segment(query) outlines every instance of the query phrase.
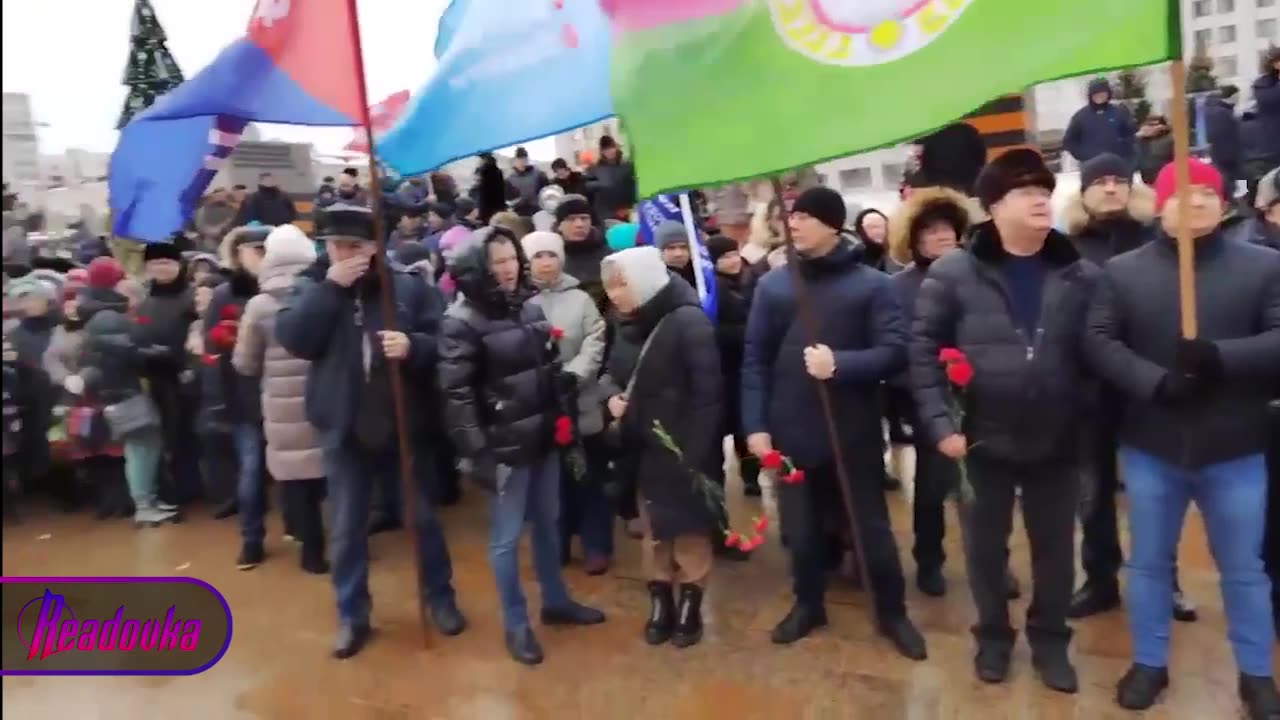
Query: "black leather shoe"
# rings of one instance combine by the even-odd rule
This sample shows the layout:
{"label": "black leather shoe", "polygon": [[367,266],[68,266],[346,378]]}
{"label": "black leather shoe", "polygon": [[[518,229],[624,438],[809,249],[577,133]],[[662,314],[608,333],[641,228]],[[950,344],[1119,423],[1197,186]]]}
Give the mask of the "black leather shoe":
{"label": "black leather shoe", "polygon": [[1198,613],[1194,604],[1185,596],[1181,590],[1175,590],[1173,596],[1173,617],[1176,621],[1185,623],[1196,622],[1198,619]]}
{"label": "black leather shoe", "polygon": [[901,655],[911,660],[920,661],[927,659],[927,646],[924,638],[907,616],[880,621],[879,633],[890,640]]}
{"label": "black leather shoe", "polygon": [[1277,692],[1276,685],[1272,677],[1263,677],[1240,674],[1238,690],[1240,699],[1250,720],[1280,720],[1280,696]]}
{"label": "black leather shoe", "polygon": [[540,664],[543,660],[543,651],[537,639],[528,627],[514,632],[506,632],[505,637],[506,647],[510,656],[516,661],[522,664],[531,666]]}
{"label": "black leather shoe", "polygon": [[703,625],[701,615],[702,589],[693,585],[682,585],[680,592],[680,596],[678,605],[676,626],[671,639],[672,645],[678,648],[686,648],[696,644],[702,639]]}
{"label": "black leather shoe", "polygon": [[990,684],[997,684],[1005,682],[1009,673],[1011,658],[1011,647],[1003,644],[987,643],[989,644],[980,644],[974,660],[975,673],[982,682]]}
{"label": "black leather shoe", "polygon": [[1121,604],[1121,598],[1118,587],[1114,583],[1102,584],[1086,582],[1073,596],[1068,612],[1068,618],[1075,619],[1082,619],[1113,610],[1119,608]]}
{"label": "black leather shoe", "polygon": [[216,508],[213,514],[214,518],[219,520],[231,517],[238,513],[238,502],[235,498],[224,502]]}
{"label": "black leather shoe", "polygon": [[379,515],[373,519],[370,523],[368,531],[368,535],[372,536],[377,534],[399,530],[403,527],[402,523],[399,518],[387,515]]}
{"label": "black leather shoe", "polygon": [[344,624],[339,627],[332,652],[332,656],[337,659],[347,659],[359,653],[367,643],[371,635],[371,628],[366,624]]}
{"label": "black leather shoe", "polygon": [[771,639],[774,644],[791,644],[807,636],[815,629],[826,626],[828,622],[824,607],[813,608],[797,602],[792,608],[787,615],[772,631]]}
{"label": "black leather shoe", "polygon": [[429,609],[429,614],[433,623],[441,634],[448,636],[455,636],[460,634],[467,628],[467,622],[464,616],[457,607],[456,602],[451,600],[430,604]]}
{"label": "black leather shoe", "polygon": [[571,625],[580,626],[600,624],[606,622],[606,616],[602,611],[571,601],[568,605],[562,607],[548,608],[543,608],[541,612],[541,620],[543,624],[551,626],[560,625]]}
{"label": "black leather shoe", "polygon": [[1167,670],[1134,663],[1118,683],[1116,700],[1118,705],[1124,709],[1139,711],[1148,709],[1155,704],[1162,692],[1168,687],[1169,679]]}
{"label": "black leather shoe", "polygon": [[254,569],[264,561],[265,557],[265,553],[262,544],[246,543],[242,547],[236,561],[237,569],[244,571]]}
{"label": "black leather shoe", "polygon": [[672,582],[650,581],[648,585],[651,603],[651,608],[644,632],[646,642],[651,645],[660,645],[670,639],[674,629],[675,617],[675,605]]}
{"label": "black leather shoe", "polygon": [[319,575],[327,574],[330,570],[330,566],[325,557],[323,545],[317,544],[304,544],[301,551],[300,558],[300,567],[307,573]]}
{"label": "black leather shoe", "polygon": [[921,592],[932,597],[941,597],[945,596],[947,588],[947,584],[944,576],[940,568],[919,568],[917,574],[917,586]]}
{"label": "black leather shoe", "polygon": [[1078,692],[1078,674],[1069,659],[1066,646],[1033,650],[1033,665],[1042,683],[1047,687],[1058,692],[1072,694]]}

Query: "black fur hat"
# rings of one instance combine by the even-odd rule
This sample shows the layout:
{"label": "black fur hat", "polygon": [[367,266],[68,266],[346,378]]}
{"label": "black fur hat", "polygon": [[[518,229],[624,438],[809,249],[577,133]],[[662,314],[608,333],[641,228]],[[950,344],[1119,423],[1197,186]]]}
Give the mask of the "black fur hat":
{"label": "black fur hat", "polygon": [[1056,180],[1039,153],[1027,148],[1017,148],[1003,153],[983,168],[977,179],[976,186],[976,194],[984,210],[988,210],[1011,191],[1019,188],[1033,186],[1043,187],[1052,193],[1056,185]]}

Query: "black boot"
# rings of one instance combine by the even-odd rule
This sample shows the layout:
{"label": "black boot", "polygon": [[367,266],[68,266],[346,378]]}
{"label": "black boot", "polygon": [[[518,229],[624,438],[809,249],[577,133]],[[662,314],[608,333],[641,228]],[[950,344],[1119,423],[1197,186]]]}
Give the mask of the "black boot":
{"label": "black boot", "polygon": [[895,647],[902,656],[915,661],[922,661],[927,659],[927,648],[925,640],[907,616],[903,616],[881,620],[879,624],[879,632],[893,643]]}
{"label": "black boot", "polygon": [[1113,610],[1121,606],[1121,599],[1118,586],[1113,580],[1105,583],[1087,581],[1073,596],[1068,613],[1068,618],[1075,619],[1081,619]]}
{"label": "black boot", "polygon": [[917,574],[917,585],[921,592],[932,597],[942,597],[946,595],[947,586],[945,578],[940,567],[919,567]]}
{"label": "black boot", "polygon": [[325,551],[323,542],[303,542],[300,557],[300,568],[309,573],[319,575],[327,574],[331,568],[325,557]]}
{"label": "black boot", "polygon": [[797,602],[782,621],[773,629],[771,639],[774,644],[791,644],[805,637],[815,629],[826,626],[828,622],[824,607],[813,607]]}
{"label": "black boot", "polygon": [[678,648],[686,648],[696,644],[702,639],[703,627],[700,608],[703,594],[701,588],[694,585],[681,585],[676,627],[671,639],[672,645]]}
{"label": "black boot", "polygon": [[229,518],[238,514],[238,500],[234,498],[222,502],[214,511],[213,517],[220,520]]}
{"label": "black boot", "polygon": [[244,543],[236,562],[238,570],[252,570],[262,563],[265,557],[265,553],[262,545],[258,543]]}
{"label": "black boot", "polygon": [[1252,676],[1240,674],[1238,689],[1240,699],[1250,720],[1280,720],[1280,698],[1273,678],[1267,677]]}
{"label": "black boot", "polygon": [[1058,692],[1072,694],[1078,692],[1078,675],[1068,656],[1066,645],[1038,648],[1033,648],[1033,664],[1042,683],[1047,687]]}
{"label": "black boot", "polygon": [[428,613],[437,629],[445,636],[456,636],[462,633],[467,627],[467,622],[453,598],[432,603],[428,604]]}
{"label": "black boot", "polygon": [[670,639],[674,628],[675,616],[675,606],[672,583],[663,581],[649,581],[648,586],[651,603],[651,609],[644,630],[644,636],[647,643],[651,645],[660,645]]}
{"label": "black boot", "polygon": [[339,627],[332,652],[332,656],[337,659],[346,659],[354,656],[366,645],[371,635],[371,628],[366,624],[344,624]]}
{"label": "black boot", "polygon": [[505,643],[510,656],[519,663],[532,666],[540,664],[543,660],[543,650],[530,628],[526,628],[505,634]]}
{"label": "black boot", "polygon": [[974,661],[975,673],[982,682],[990,684],[1002,683],[1007,679],[1010,667],[1012,646],[1008,643],[992,642],[980,642]]}
{"label": "black boot", "polygon": [[1146,710],[1156,703],[1161,693],[1168,687],[1169,679],[1167,670],[1134,663],[1118,683],[1116,701],[1123,708],[1136,711]]}

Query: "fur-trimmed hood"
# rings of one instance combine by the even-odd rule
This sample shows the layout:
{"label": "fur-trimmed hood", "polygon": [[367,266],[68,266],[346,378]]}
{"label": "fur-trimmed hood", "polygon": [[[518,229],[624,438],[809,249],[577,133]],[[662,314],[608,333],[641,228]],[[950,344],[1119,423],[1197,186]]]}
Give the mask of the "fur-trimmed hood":
{"label": "fur-trimmed hood", "polygon": [[912,241],[912,230],[918,219],[927,212],[940,213],[947,216],[954,216],[963,220],[964,227],[959,229],[958,239],[963,240],[969,227],[986,219],[978,207],[976,201],[952,189],[944,187],[926,187],[913,189],[909,196],[890,217],[887,245],[891,259],[904,266],[913,262]]}
{"label": "fur-trimmed hood", "polygon": [[[1144,225],[1150,223],[1156,216],[1154,191],[1145,184],[1135,182],[1131,187],[1130,197],[1127,208],[1128,217]],[[1063,217],[1063,229],[1069,235],[1074,236],[1078,234],[1090,223],[1091,217],[1084,204],[1083,188],[1070,196],[1062,211]]]}

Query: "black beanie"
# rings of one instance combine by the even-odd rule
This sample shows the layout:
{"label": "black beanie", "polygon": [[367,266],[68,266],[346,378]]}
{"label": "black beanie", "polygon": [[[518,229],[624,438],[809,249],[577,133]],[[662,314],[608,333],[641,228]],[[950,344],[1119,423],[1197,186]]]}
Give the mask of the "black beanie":
{"label": "black beanie", "polygon": [[828,187],[819,186],[807,189],[797,197],[791,209],[793,213],[797,212],[806,214],[818,220],[832,229],[839,231],[843,230],[847,217],[846,209],[844,200],[838,192]]}
{"label": "black beanie", "polygon": [[737,242],[731,238],[724,235],[717,234],[711,236],[706,239],[705,244],[710,258],[713,263],[725,255],[739,250],[739,246]]}
{"label": "black beanie", "polygon": [[1052,192],[1056,185],[1055,177],[1045,164],[1039,152],[1026,148],[1019,148],[1005,152],[986,165],[978,176],[976,184],[976,194],[984,210],[988,210],[1010,192],[1018,188],[1036,186]]}
{"label": "black beanie", "polygon": [[148,262],[154,260],[170,260],[181,263],[182,255],[177,245],[172,242],[158,242],[156,243],[148,243],[144,250],[144,262]]}
{"label": "black beanie", "polygon": [[557,205],[555,214],[557,223],[562,222],[568,217],[576,215],[592,215],[592,210],[591,205],[584,196],[577,194],[570,194],[564,196]]}
{"label": "black beanie", "polygon": [[338,203],[330,206],[318,217],[316,238],[322,240],[329,237],[339,237],[364,240],[376,240],[373,216],[371,210],[363,206]]}
{"label": "black beanie", "polygon": [[1112,176],[1122,178],[1132,178],[1132,169],[1126,161],[1118,156],[1110,153],[1103,153],[1085,162],[1081,168],[1081,188],[1087,188],[1104,177]]}

